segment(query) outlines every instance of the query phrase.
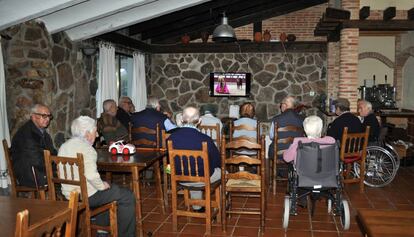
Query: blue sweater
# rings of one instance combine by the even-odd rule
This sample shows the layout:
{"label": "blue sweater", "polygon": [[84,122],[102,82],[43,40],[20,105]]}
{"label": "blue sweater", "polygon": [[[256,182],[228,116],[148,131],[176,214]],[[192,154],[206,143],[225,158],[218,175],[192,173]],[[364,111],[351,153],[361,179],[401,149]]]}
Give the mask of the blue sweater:
{"label": "blue sweater", "polygon": [[[221,163],[220,154],[216,146],[213,141],[209,136],[198,131],[197,129],[188,127],[183,127],[178,129],[171,134],[168,140],[171,140],[174,149],[198,150],[202,150],[202,142],[207,142],[208,150],[208,154],[210,173],[210,177],[213,173],[215,168],[221,167]],[[203,162],[198,161],[198,165],[199,175],[204,176]],[[190,162],[192,171],[194,171],[191,175],[195,176],[195,169],[194,158],[190,158]],[[179,158],[175,159],[176,164],[177,174],[181,175],[181,167],[178,163],[178,159]],[[184,174],[188,176],[188,169],[186,168],[184,170]],[[188,161],[184,160],[184,167],[188,166],[186,162]]]}

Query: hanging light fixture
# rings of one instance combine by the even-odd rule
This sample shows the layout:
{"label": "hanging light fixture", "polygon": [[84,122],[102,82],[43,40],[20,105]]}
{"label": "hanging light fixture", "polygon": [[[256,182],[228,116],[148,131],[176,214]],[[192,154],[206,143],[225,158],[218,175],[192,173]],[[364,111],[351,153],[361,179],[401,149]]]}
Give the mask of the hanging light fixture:
{"label": "hanging light fixture", "polygon": [[223,12],[223,17],[221,21],[221,24],[217,26],[213,32],[212,39],[213,41],[218,42],[232,42],[236,41],[236,36],[233,28],[229,25],[228,24],[228,20],[226,16],[225,17],[225,12]]}

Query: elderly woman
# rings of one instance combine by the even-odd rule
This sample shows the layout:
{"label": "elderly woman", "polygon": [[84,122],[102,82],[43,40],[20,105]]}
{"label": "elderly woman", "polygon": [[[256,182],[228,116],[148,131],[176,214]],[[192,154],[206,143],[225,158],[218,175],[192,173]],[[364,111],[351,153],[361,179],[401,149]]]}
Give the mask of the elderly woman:
{"label": "elderly woman", "polygon": [[[61,146],[58,153],[59,156],[72,157],[76,157],[76,153],[82,153],[84,158],[85,177],[87,182],[87,192],[88,194],[90,207],[94,208],[113,201],[117,201],[118,207],[117,216],[118,214],[118,236],[135,236],[135,199],[133,195],[129,190],[121,188],[114,184],[109,184],[101,180],[100,176],[97,170],[97,153],[92,146],[98,134],[97,133],[96,121],[88,116],[81,116],[72,121],[71,128],[72,137]],[[70,192],[74,189],[79,189],[79,187],[71,185],[62,185],[62,193],[68,198]],[[96,216],[96,222],[101,225],[109,225],[109,220],[108,215]]]}
{"label": "elderly woman", "polygon": [[[234,126],[247,125],[256,129],[257,125],[257,121],[258,120],[254,119],[255,115],[255,108],[252,103],[248,102],[246,102],[241,105],[239,110],[240,118],[234,121]],[[257,133],[255,129],[255,131],[239,129],[234,131],[233,135],[232,133],[233,138],[237,138],[243,136],[247,136],[245,137],[253,138],[255,141],[257,138]],[[237,152],[238,154],[253,155],[257,153],[254,151],[250,151],[242,150]]]}
{"label": "elderly woman", "polygon": [[283,154],[283,158],[286,162],[290,162],[295,161],[298,143],[300,141],[303,143],[308,143],[313,142],[327,144],[331,144],[335,143],[335,139],[333,137],[327,136],[321,138],[321,136],[323,125],[322,119],[317,116],[309,116],[304,120],[303,124],[304,130],[307,136],[308,137],[296,137],[293,142],[289,147]]}

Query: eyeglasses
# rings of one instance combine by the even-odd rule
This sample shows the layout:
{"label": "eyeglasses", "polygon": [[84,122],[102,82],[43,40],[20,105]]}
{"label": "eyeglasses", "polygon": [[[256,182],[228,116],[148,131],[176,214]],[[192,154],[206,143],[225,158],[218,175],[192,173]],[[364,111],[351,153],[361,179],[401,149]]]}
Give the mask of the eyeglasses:
{"label": "eyeglasses", "polygon": [[47,114],[37,113],[33,113],[36,115],[40,116],[44,119],[45,119],[49,118],[50,120],[53,119],[53,115],[51,114]]}

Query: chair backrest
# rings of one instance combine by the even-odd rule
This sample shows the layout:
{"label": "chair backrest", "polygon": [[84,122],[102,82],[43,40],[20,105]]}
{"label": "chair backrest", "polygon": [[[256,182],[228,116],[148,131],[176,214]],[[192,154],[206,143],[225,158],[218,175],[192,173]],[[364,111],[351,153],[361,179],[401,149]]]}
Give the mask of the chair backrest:
{"label": "chair backrest", "polygon": [[[260,180],[265,181],[261,178],[265,176],[265,137],[261,135],[260,139],[260,143],[252,142],[248,140],[240,140],[232,141],[226,144],[224,137],[222,139],[221,159],[223,172],[222,173],[222,178],[226,179],[239,179],[256,180]],[[238,170],[236,167],[236,171],[232,173],[231,172],[227,173],[226,170],[226,166],[230,165],[237,166],[241,164],[246,164],[251,165],[260,166],[260,170],[255,174],[242,170]],[[245,149],[251,150],[257,152],[257,156],[251,157],[253,156],[242,155],[236,154],[232,151],[238,150]]]}
{"label": "chair backrest", "polygon": [[[282,144],[289,144],[293,143],[294,138],[297,137],[302,137],[304,132],[303,133],[303,128],[301,127],[290,125],[283,127],[279,127],[278,123],[276,121],[274,124],[274,131],[273,145],[274,143],[273,152],[274,156],[278,156],[283,154],[283,152],[290,146],[286,146],[286,149],[279,149],[279,145]],[[284,132],[288,133],[289,132],[296,133],[299,135],[297,136],[287,136],[283,138],[280,138],[280,132]]]}
{"label": "chair backrest", "polygon": [[[168,155],[170,160],[171,172],[171,180],[173,184],[177,181],[196,182],[204,182],[209,184],[210,175],[207,142],[202,142],[202,150],[196,150],[174,149],[173,146],[173,142],[170,140],[168,140]],[[203,172],[200,172],[202,168]]]}
{"label": "chair backrest", "polygon": [[[57,236],[74,237],[76,233],[76,225],[78,205],[79,195],[77,192],[71,192],[70,197],[68,209],[67,207],[56,214],[42,221],[33,224],[29,226],[29,210],[24,210],[18,213],[17,212],[16,222],[15,237],[26,237],[49,236]],[[61,233],[63,229],[66,230],[64,234]]]}
{"label": "chair backrest", "polygon": [[[231,142],[234,140],[240,140],[240,139],[244,140],[248,140],[254,143],[260,143],[260,126],[258,120],[255,127],[245,124],[241,124],[236,126],[232,123],[230,123],[229,130],[229,141]],[[234,137],[234,132],[237,130],[244,131],[255,132],[256,134],[256,138],[252,137],[244,136]]]}
{"label": "chair backrest", "polygon": [[338,144],[320,144],[315,142],[305,143],[299,142],[298,145],[295,166],[298,177],[298,187],[306,187],[310,188],[318,186],[323,187],[338,187],[339,163],[339,149]]}
{"label": "chair backrest", "polygon": [[348,127],[344,127],[344,129],[341,141],[340,152],[340,157],[343,162],[347,159],[351,158],[353,159],[358,157],[362,159],[366,156],[366,149],[367,147],[370,128],[370,126],[367,126],[365,132],[359,133],[348,133]]}
{"label": "chair backrest", "polygon": [[[131,143],[138,147],[159,148],[160,148],[160,126],[157,122],[156,128],[154,129],[142,126],[140,127],[133,127],[131,123],[129,123],[129,137],[130,143]],[[133,139],[134,135],[138,135],[141,134],[142,138],[140,138],[136,140]],[[155,139],[150,139],[150,137],[152,137]]]}
{"label": "chair backrest", "polygon": [[171,134],[166,132],[163,128],[161,131],[161,149],[164,149],[166,152],[167,148],[167,140]]}
{"label": "chair backrest", "polygon": [[[84,161],[82,153],[77,153],[77,157],[64,157],[51,155],[49,151],[45,150],[44,152],[45,164],[48,182],[49,192],[49,199],[57,200],[56,185],[72,185],[80,187],[80,193],[82,202],[85,206],[88,213],[89,211],[89,206],[87,190],[84,165]],[[53,167],[56,167],[56,172],[53,172]]]}
{"label": "chair backrest", "polygon": [[198,128],[200,131],[201,132],[211,137],[214,142],[219,149],[220,143],[220,139],[221,135],[220,124],[216,123],[216,125],[199,125]]}
{"label": "chair backrest", "polygon": [[13,197],[17,197],[16,186],[17,184],[13,168],[13,165],[11,157],[10,149],[9,147],[6,139],[3,139],[3,147],[6,161],[8,170],[8,173],[10,177],[11,185],[11,196]]}

